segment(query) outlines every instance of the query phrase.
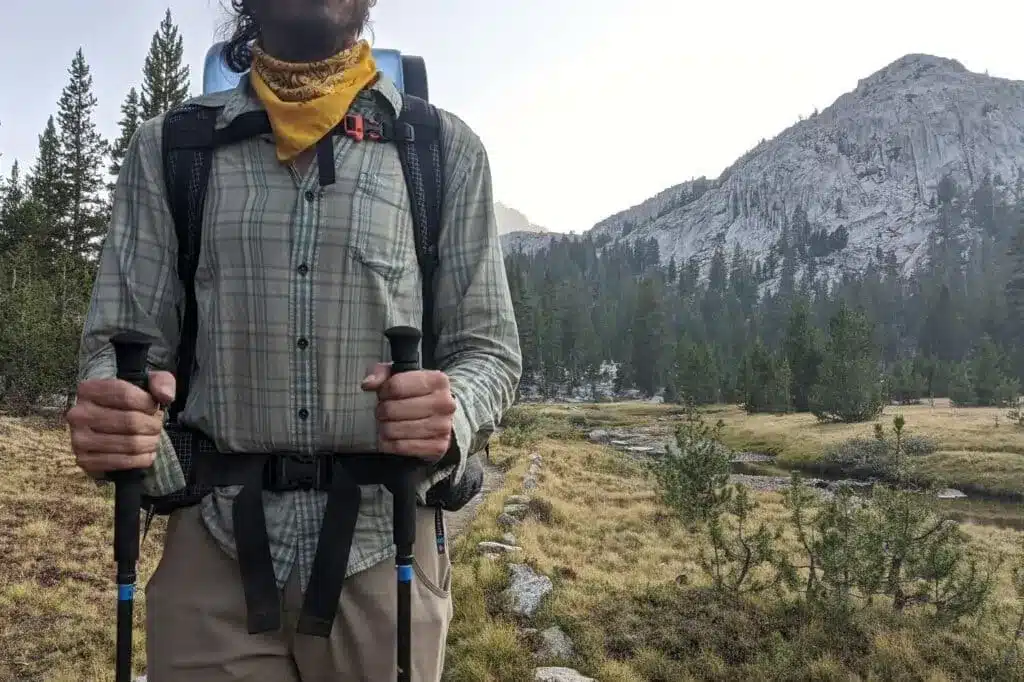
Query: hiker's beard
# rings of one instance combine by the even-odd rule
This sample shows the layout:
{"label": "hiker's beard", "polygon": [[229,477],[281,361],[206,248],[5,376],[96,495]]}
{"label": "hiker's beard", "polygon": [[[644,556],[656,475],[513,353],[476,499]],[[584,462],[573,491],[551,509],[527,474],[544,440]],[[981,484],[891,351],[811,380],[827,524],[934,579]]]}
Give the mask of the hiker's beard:
{"label": "hiker's beard", "polygon": [[260,42],[262,47],[272,56],[288,62],[312,62],[328,58],[349,46],[356,40],[368,23],[370,8],[375,4],[375,0],[253,0],[251,4],[259,24],[262,28]]}

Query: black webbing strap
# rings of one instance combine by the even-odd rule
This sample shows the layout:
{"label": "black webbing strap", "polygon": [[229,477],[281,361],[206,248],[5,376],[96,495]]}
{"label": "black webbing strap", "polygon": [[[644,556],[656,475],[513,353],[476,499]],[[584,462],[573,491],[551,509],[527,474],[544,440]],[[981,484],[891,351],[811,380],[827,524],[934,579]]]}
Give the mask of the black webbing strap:
{"label": "black webbing strap", "polygon": [[242,488],[233,501],[232,516],[238,563],[246,603],[248,632],[252,634],[278,630],[281,626],[281,612],[280,599],[271,557],[262,496],[263,471],[267,456],[253,456],[239,457]]}
{"label": "black webbing strap", "polygon": [[[382,456],[376,453],[303,456],[280,453],[266,454],[212,453],[197,462],[196,478],[202,485],[215,486],[241,485],[241,489],[233,502],[232,514],[239,569],[246,602],[248,631],[253,634],[280,629],[280,599],[271,558],[262,498],[262,490],[324,489],[328,494],[322,525],[297,629],[299,633],[328,638],[333,625],[347,568],[359,512],[362,485],[391,485],[396,474],[402,470],[395,456]],[[288,466],[289,462],[295,466],[294,472]]]}
{"label": "black webbing strap", "polygon": [[421,271],[423,310],[422,334],[422,361],[424,369],[436,369],[436,331],[434,323],[435,296],[434,290],[438,260],[438,245],[442,215],[443,191],[444,186],[442,157],[440,145],[441,125],[437,110],[425,100],[406,94],[403,98],[403,109],[396,124],[410,126],[413,132],[412,141],[396,141],[411,201],[414,222],[416,229],[416,249]]}
{"label": "black webbing strap", "polygon": [[330,487],[308,584],[297,628],[298,633],[328,638],[333,626],[347,568],[360,506],[361,490],[341,467],[337,467]]}
{"label": "black webbing strap", "polygon": [[177,392],[169,411],[170,418],[175,419],[185,407],[194,366],[197,329],[197,307],[194,283],[202,232],[202,219],[213,153],[216,118],[219,110],[193,105],[188,105],[170,112],[164,117],[162,133],[162,147],[166,192],[175,227],[178,249],[177,270],[185,290],[185,305],[178,348],[176,374]]}

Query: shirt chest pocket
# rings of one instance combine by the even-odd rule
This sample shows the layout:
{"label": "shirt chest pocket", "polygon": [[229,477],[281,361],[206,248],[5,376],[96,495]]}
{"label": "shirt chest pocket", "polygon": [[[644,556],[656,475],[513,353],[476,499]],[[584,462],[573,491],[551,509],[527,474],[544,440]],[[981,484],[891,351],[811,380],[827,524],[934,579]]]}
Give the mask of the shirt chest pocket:
{"label": "shirt chest pocket", "polygon": [[388,280],[399,280],[407,270],[417,266],[411,205],[404,177],[399,168],[396,172],[390,170],[372,171],[363,170],[358,173],[353,190],[350,227],[348,238],[349,252],[358,263]]}

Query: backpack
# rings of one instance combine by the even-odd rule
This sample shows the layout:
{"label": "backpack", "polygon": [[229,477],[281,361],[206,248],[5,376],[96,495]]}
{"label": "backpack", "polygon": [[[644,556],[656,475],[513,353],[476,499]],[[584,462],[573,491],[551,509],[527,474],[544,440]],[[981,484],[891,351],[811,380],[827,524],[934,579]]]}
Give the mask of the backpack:
{"label": "backpack", "polygon": [[[222,130],[214,128],[220,107],[189,103],[168,111],[163,122],[162,150],[166,193],[173,218],[178,246],[177,272],[186,294],[176,373],[177,392],[165,427],[186,478],[186,488],[162,497],[143,495],[143,508],[147,513],[147,528],[154,515],[164,515],[182,507],[198,504],[212,489],[195,481],[195,460],[217,454],[211,440],[184,427],[177,420],[187,401],[195,357],[195,347],[198,321],[194,281],[200,250],[204,206],[214,149],[272,131],[265,111],[243,113]],[[362,143],[396,143],[410,196],[416,251],[423,282],[422,360],[424,368],[436,368],[433,315],[435,270],[439,260],[438,248],[444,187],[440,119],[437,109],[422,98],[403,93],[403,109],[392,124],[368,131],[361,116],[348,115],[332,134],[346,134]],[[477,454],[470,454],[458,485],[449,477],[429,490],[426,503],[451,512],[460,509],[482,489],[483,469]],[[333,175],[332,165],[320,171]]]}

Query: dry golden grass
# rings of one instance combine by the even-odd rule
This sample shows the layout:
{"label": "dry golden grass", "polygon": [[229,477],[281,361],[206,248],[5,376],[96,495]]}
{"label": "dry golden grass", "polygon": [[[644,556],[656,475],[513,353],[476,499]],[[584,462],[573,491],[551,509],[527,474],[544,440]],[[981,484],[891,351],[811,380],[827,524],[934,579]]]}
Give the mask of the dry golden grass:
{"label": "dry golden grass", "polygon": [[[469,531],[455,546],[456,618],[449,641],[448,682],[510,682],[530,679],[530,670],[537,664],[529,638],[517,637],[517,627],[560,625],[578,645],[574,659],[547,663],[570,665],[603,682],[769,679],[834,680],[877,679],[949,680],[982,678],[1009,646],[1019,609],[1006,566],[987,612],[956,627],[940,627],[919,613],[896,618],[884,608],[862,611],[849,623],[830,623],[825,616],[757,601],[742,605],[722,603],[703,587],[709,584],[697,561],[701,538],[687,531],[662,508],[648,478],[623,456],[579,440],[567,440],[558,428],[554,440],[545,437],[528,449],[496,448],[492,451],[515,462],[506,480],[506,491],[493,493]],[[526,563],[553,578],[556,588],[530,624],[505,615],[500,606],[500,592],[508,585],[505,564],[476,555],[476,543],[502,537],[495,520],[507,495],[517,493],[532,450],[545,458],[538,489],[531,494],[545,512],[513,530],[524,553],[510,560]],[[674,413],[671,407],[637,404],[622,406],[542,406],[525,408],[546,423],[585,413],[588,425],[637,423]],[[1022,535],[1013,529],[965,525],[974,542],[986,555],[1015,554]],[[780,494],[761,494],[758,520],[780,523],[786,514]]]}
{"label": "dry golden grass", "polygon": [[[726,439],[731,446],[776,452],[787,462],[816,459],[827,446],[855,437],[873,437],[874,422],[855,424],[818,423],[814,416],[806,413],[785,415],[747,415],[740,407],[710,407],[706,411],[710,419],[721,418],[727,425]],[[943,450],[1024,454],[1024,428],[1011,424],[1006,418],[1007,410],[998,408],[951,408],[947,400],[936,400],[936,405],[887,406],[877,421],[890,431],[893,417],[900,413],[906,418],[906,433],[930,437],[939,442]]]}
{"label": "dry golden grass", "polygon": [[811,414],[769,415],[749,415],[737,407],[716,407],[705,410],[709,419],[722,419],[726,425],[724,440],[734,449],[778,454],[777,462],[780,466],[799,468],[812,466],[828,447],[853,438],[874,438],[874,423],[880,423],[891,434],[893,416],[901,413],[906,420],[905,434],[929,437],[938,443],[940,450],[932,455],[912,458],[908,463],[912,475],[919,480],[960,489],[966,492],[1018,499],[1024,495],[1024,428],[1007,421],[1005,408],[951,408],[946,400],[936,400],[936,405],[888,406],[875,422],[856,424],[820,424]]}
{"label": "dry golden grass", "polygon": [[[112,550],[112,491],[99,488],[75,467],[65,427],[42,421],[0,417],[0,529],[0,663],[0,681],[113,681],[116,604]],[[139,582],[142,586],[154,569],[163,534],[163,524],[156,521],[143,545]],[[136,636],[134,656],[138,673],[144,669],[144,604],[140,590],[135,609]]]}
{"label": "dry golden grass", "polygon": [[[917,616],[894,620],[882,610],[865,612],[842,631],[812,614],[780,612],[769,604],[724,605],[700,587],[707,583],[697,563],[698,539],[663,511],[648,480],[625,457],[583,441],[564,425],[625,426],[680,413],[675,407],[636,403],[617,405],[548,406],[529,408],[553,434],[525,450],[496,444],[491,455],[511,466],[504,487],[480,505],[478,518],[455,543],[456,620],[451,629],[447,678],[452,682],[525,682],[537,664],[515,621],[503,615],[497,597],[508,581],[505,566],[476,555],[476,542],[502,537],[495,520],[507,495],[516,491],[534,449],[545,457],[533,517],[515,531],[526,562],[552,577],[557,588],[529,626],[561,625],[577,644],[577,658],[565,662],[604,682],[704,679],[909,679],[932,680],[976,679],[1009,643],[1015,605],[1005,568],[990,612],[957,628],[941,628]],[[65,429],[35,421],[0,418],[0,524],[0,682],[112,680],[115,614],[110,493],[94,486],[73,464]],[[749,418],[730,408],[714,408],[734,429],[744,428],[752,441],[810,443],[822,433],[849,429],[833,439],[870,434],[871,426],[792,428],[804,417],[792,416],[770,429],[771,419]],[[990,449],[974,430],[983,418],[963,418],[964,434],[945,424],[951,442],[935,466],[954,467],[983,451],[1024,452],[1007,423],[989,429],[1002,439]],[[988,553],[1012,552],[1021,535],[1008,528],[968,526],[971,535]],[[144,545],[139,582],[143,586],[155,566],[164,528],[158,519]],[[136,601],[136,669],[144,669],[144,602]],[[761,519],[779,519],[784,512],[779,495],[761,495]],[[923,421],[913,414],[929,408],[905,408],[909,431]],[[675,584],[684,575],[685,589]]]}

